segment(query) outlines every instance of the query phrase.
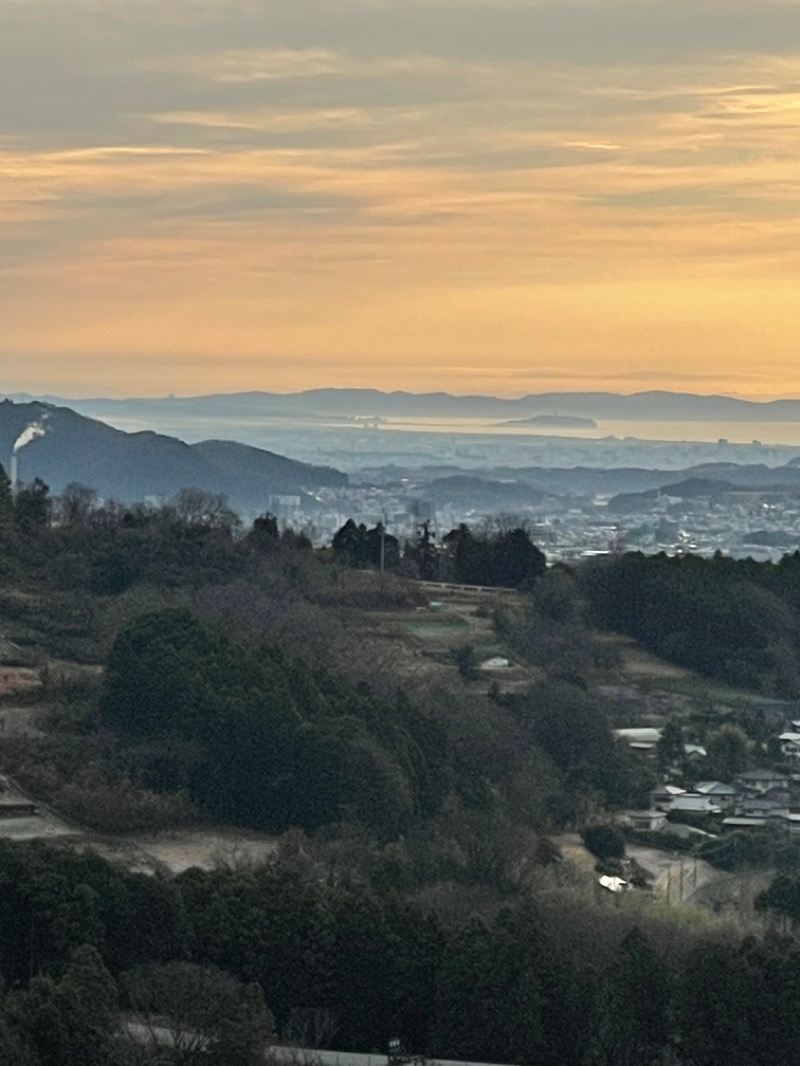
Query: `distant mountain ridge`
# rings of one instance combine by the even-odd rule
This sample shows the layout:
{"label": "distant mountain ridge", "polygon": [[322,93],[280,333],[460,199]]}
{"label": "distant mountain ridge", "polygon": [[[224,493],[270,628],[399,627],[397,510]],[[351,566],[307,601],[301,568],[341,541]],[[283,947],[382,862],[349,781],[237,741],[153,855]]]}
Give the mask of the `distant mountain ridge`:
{"label": "distant mountain ridge", "polygon": [[18,452],[19,479],[28,482],[39,476],[57,493],[69,482],[80,482],[97,490],[102,496],[131,502],[149,496],[170,497],[186,486],[227,494],[234,507],[267,510],[270,495],[296,495],[325,486],[342,486],[348,483],[347,475],[329,467],[308,465],[264,450],[230,441],[205,441],[191,446],[176,438],[149,431],[128,433],[87,417],[67,407],[41,402],[17,403],[7,400],[0,402],[0,462],[8,473],[13,445],[25,428],[35,422],[43,426],[46,432]]}
{"label": "distant mountain ridge", "polygon": [[[532,393],[516,399],[481,395],[456,395],[445,392],[418,393],[354,388],[320,388],[291,393],[252,391],[180,397],[115,399],[98,397],[69,400],[50,396],[37,399],[67,406],[97,418],[105,412],[133,418],[144,413],[168,412],[212,418],[248,417],[310,419],[361,416],[475,417],[532,416],[552,414],[555,409],[564,416],[637,421],[727,421],[754,422],[800,421],[800,399],[757,401],[722,395],[710,395],[654,390],[625,394],[601,391]],[[36,399],[23,393],[10,398],[27,402]]]}

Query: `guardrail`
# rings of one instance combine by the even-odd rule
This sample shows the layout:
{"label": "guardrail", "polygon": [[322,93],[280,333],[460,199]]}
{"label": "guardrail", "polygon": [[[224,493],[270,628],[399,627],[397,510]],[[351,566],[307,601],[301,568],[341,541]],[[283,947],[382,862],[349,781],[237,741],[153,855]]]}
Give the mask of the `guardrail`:
{"label": "guardrail", "polygon": [[499,586],[490,586],[459,584],[454,582],[437,582],[417,580],[412,583],[424,587],[444,591],[465,591],[474,592],[503,593],[520,593],[519,589],[511,587]]}

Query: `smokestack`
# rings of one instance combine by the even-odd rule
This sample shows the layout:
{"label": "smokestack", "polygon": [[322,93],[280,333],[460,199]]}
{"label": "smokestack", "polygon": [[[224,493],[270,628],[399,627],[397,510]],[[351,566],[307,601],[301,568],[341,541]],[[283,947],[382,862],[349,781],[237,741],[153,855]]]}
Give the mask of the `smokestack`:
{"label": "smokestack", "polygon": [[12,451],[10,474],[12,493],[16,494],[18,485],[18,452],[29,444],[34,440],[44,435],[46,431],[46,429],[43,423],[47,416],[45,415],[41,422],[35,422],[28,425],[23,431],[14,443]]}

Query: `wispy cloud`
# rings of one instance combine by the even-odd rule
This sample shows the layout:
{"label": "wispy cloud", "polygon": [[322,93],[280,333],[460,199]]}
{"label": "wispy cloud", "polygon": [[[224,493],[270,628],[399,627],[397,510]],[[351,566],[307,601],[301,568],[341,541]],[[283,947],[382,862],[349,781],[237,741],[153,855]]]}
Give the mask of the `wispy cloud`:
{"label": "wispy cloud", "polygon": [[171,352],[177,376],[189,365],[231,375],[231,385],[266,384],[283,352],[299,384],[372,374],[387,385],[404,365],[431,385],[435,367],[459,377],[525,379],[594,381],[600,360],[607,380],[756,382],[751,361],[780,377],[800,322],[794,282],[800,265],[800,200],[796,156],[800,104],[800,3],[769,0],[501,0],[298,0],[288,5],[250,0],[0,0],[0,308],[5,330],[0,351],[25,351],[46,386],[59,351],[68,367],[106,351],[105,373],[119,381],[139,370],[131,354]]}

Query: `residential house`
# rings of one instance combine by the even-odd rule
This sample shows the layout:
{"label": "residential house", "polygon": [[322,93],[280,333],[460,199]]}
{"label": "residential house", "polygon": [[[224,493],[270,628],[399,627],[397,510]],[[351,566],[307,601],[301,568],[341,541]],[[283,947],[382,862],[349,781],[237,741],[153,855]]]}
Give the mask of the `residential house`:
{"label": "residential house", "polygon": [[655,831],[661,830],[666,822],[667,816],[665,811],[655,810],[635,811],[629,812],[628,817],[633,828],[637,829]]}
{"label": "residential house", "polygon": [[784,757],[792,759],[800,759],[800,732],[787,731],[781,734],[778,738],[781,744],[781,750]]}
{"label": "residential house", "polygon": [[673,798],[669,808],[670,813],[675,811],[688,813],[711,814],[722,814],[722,808],[716,803],[712,797],[696,793],[687,793]]}
{"label": "residential house", "polygon": [[716,804],[720,806],[724,811],[733,808],[737,799],[738,791],[733,785],[718,781],[705,781],[697,784],[695,788],[695,792],[712,798]]}
{"label": "residential house", "polygon": [[753,792],[762,794],[774,789],[789,790],[789,777],[785,774],[770,769],[754,769],[738,774],[734,782],[741,787],[743,791]]}
{"label": "residential house", "polygon": [[652,795],[653,806],[658,809],[667,809],[676,796],[684,795],[686,790],[677,786],[669,784],[664,784],[653,790]]}
{"label": "residential house", "polygon": [[737,805],[737,815],[769,818],[778,817],[782,818],[788,816],[789,812],[788,804],[778,800],[759,797],[742,796]]}
{"label": "residential house", "polygon": [[641,727],[643,728],[628,728],[618,729],[614,731],[617,738],[626,742],[632,750],[643,752],[651,752],[655,750],[662,733],[662,729]]}
{"label": "residential house", "polygon": [[707,750],[702,746],[688,743],[684,745],[684,752],[686,757],[691,760],[703,758],[707,757]]}
{"label": "residential house", "polygon": [[762,828],[767,825],[767,818],[763,817],[739,815],[732,815],[723,819],[723,826],[732,829],[739,829]]}

